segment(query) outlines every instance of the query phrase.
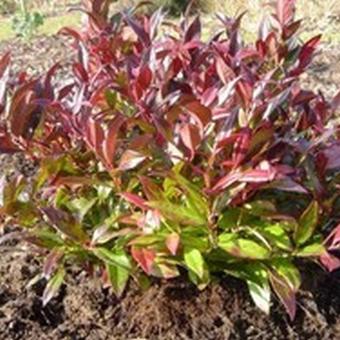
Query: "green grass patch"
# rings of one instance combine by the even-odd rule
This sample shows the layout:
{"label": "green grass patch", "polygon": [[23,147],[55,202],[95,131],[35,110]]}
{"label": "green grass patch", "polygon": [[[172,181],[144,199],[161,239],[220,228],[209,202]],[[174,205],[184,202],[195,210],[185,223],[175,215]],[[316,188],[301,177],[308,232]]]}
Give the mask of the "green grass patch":
{"label": "green grass patch", "polygon": [[[49,17],[45,18],[44,23],[38,30],[37,33],[38,35],[42,34],[43,35],[51,35],[55,34],[63,27],[68,26],[75,27],[79,27],[81,22],[81,15],[78,13],[72,13],[68,14],[55,17]],[[11,19],[1,19],[0,24],[0,41],[8,40],[14,38],[15,34],[12,29],[12,23]]]}

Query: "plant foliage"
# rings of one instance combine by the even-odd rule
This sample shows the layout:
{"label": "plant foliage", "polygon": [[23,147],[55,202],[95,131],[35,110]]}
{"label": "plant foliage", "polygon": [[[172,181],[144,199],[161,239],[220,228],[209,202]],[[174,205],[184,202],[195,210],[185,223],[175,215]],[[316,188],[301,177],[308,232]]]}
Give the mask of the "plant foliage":
{"label": "plant foliage", "polygon": [[261,22],[257,40],[250,44],[243,43],[239,31],[243,14],[234,19],[218,15],[221,28],[208,41],[202,40],[200,18],[184,17],[178,25],[166,23],[161,9],[150,15],[139,15],[135,8],[109,17],[109,0],[89,1],[84,11],[90,16],[87,25],[81,32],[65,27],[61,33],[73,37],[80,58],[73,63],[73,76],[62,85],[52,81],[59,64],[37,79],[29,79],[24,73],[9,77],[10,54],[2,57],[0,64],[0,111],[3,121],[0,127],[0,152],[5,153],[23,153],[39,165],[36,175],[31,178],[19,176],[10,180],[2,179],[0,186],[0,211],[7,224],[23,227],[23,232],[6,235],[5,239],[16,237],[46,250],[43,275],[50,280],[44,295],[44,304],[52,298],[66,275],[64,267],[79,262],[93,275],[100,275],[119,297],[131,278],[144,285],[146,276],[169,279],[185,273],[200,289],[204,289],[214,276],[229,274],[245,281],[256,304],[265,312],[269,313],[271,292],[275,293],[293,320],[296,310],[296,294],[302,282],[296,262],[300,258],[318,262],[331,271],[340,266],[338,255],[340,242],[339,211],[340,152],[339,127],[336,112],[340,102],[339,95],[329,102],[322,94],[301,88],[299,78],[307,69],[320,42],[320,35],[302,43],[297,36],[301,21],[294,18],[295,0],[277,0],[272,15]]}

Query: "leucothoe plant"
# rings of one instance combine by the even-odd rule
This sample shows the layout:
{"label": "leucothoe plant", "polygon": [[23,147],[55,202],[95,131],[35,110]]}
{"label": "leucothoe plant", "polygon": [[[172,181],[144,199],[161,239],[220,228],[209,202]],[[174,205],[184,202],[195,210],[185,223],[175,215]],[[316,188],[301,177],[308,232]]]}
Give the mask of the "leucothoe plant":
{"label": "leucothoe plant", "polygon": [[269,313],[271,290],[277,295],[293,320],[296,312],[295,297],[302,281],[295,260],[302,258],[318,262],[330,271],[339,267],[340,228],[338,227],[340,150],[338,120],[336,116],[340,95],[328,102],[322,94],[302,88],[299,79],[311,62],[320,40],[320,35],[302,43],[297,34],[302,21],[294,18],[295,0],[277,0],[272,14],[261,23],[257,40],[248,44],[243,43],[239,29],[244,13],[236,18],[217,16],[220,27],[208,40],[201,38],[201,18],[184,16],[179,24],[166,22],[161,8],[150,16],[138,14],[138,7],[109,17],[109,0],[89,1],[84,9],[89,18],[81,32],[65,27],[60,33],[73,37],[79,58],[74,62],[72,77],[61,84],[52,81],[59,64],[37,79],[29,79],[24,72],[10,77],[10,57],[8,53],[0,61],[0,152],[5,153],[22,153],[38,165],[36,174],[28,179],[19,175],[10,179],[2,178],[0,186],[0,213],[8,226],[22,226],[22,232],[4,235],[1,242],[17,236],[44,254],[43,276],[49,280],[42,300],[47,304],[64,280],[65,268],[80,262],[91,275],[100,275],[105,285],[110,284],[115,294],[122,295],[129,279],[145,282],[145,276],[169,279],[184,274],[201,289],[205,288],[214,276],[223,280],[226,273],[245,281],[255,303],[265,312]]}

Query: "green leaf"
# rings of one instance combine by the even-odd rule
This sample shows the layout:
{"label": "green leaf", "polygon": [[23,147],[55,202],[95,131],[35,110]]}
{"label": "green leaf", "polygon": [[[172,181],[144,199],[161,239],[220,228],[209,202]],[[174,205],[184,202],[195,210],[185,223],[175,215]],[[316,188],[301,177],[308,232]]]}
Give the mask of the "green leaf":
{"label": "green leaf", "polygon": [[120,298],[122,295],[125,289],[129,279],[130,273],[130,271],[126,269],[119,266],[118,266],[107,264],[107,271],[110,282],[113,290],[117,297]]}
{"label": "green leaf", "polygon": [[321,244],[319,243],[315,243],[308,245],[301,249],[296,253],[296,256],[301,257],[318,257],[324,254],[326,251],[325,247]]}
{"label": "green leaf", "polygon": [[238,224],[240,220],[241,216],[241,209],[237,208],[230,208],[220,216],[218,223],[218,226],[222,229],[229,229],[234,228],[239,225]]}
{"label": "green leaf", "polygon": [[305,243],[313,234],[318,222],[318,203],[314,200],[307,208],[303,213],[298,222],[298,225],[295,234],[295,240],[298,245],[301,245]]}
{"label": "green leaf", "polygon": [[301,277],[299,272],[295,265],[288,259],[284,258],[279,258],[271,261],[270,265],[279,275],[283,277],[288,284],[292,290],[296,291],[299,289],[301,282]]}
{"label": "green leaf", "polygon": [[204,274],[204,260],[200,252],[196,249],[186,249],[184,252],[184,260],[186,265],[189,270],[193,272],[201,279],[203,278]]}
{"label": "green leaf", "polygon": [[271,295],[270,289],[268,272],[265,266],[259,263],[246,264],[242,263],[237,263],[226,271],[227,273],[247,282],[249,292],[253,300],[257,307],[267,314],[269,314],[270,306],[270,299]]}
{"label": "green leaf", "polygon": [[174,176],[177,182],[181,188],[184,192],[184,193],[187,198],[189,206],[196,211],[196,213],[200,215],[202,218],[206,220],[208,215],[209,208],[206,200],[202,193],[202,190],[189,181],[185,179],[185,178],[175,171],[174,172]]}
{"label": "green leaf", "polygon": [[159,210],[164,217],[172,221],[185,225],[193,225],[197,226],[206,224],[206,219],[196,213],[190,209],[184,206],[175,204],[165,200],[161,201],[152,201],[147,203],[149,207]]}
{"label": "green leaf", "polygon": [[64,280],[65,272],[65,271],[62,267],[49,281],[43,293],[42,302],[43,300],[43,306],[46,306],[51,299],[56,296],[56,295]]}
{"label": "green leaf", "polygon": [[127,255],[123,252],[114,252],[102,247],[97,247],[92,250],[94,254],[94,255],[107,264],[115,266],[118,266],[127,270],[131,270],[131,264],[129,259]]}
{"label": "green leaf", "polygon": [[256,279],[247,280],[247,284],[248,286],[249,292],[253,300],[257,307],[261,309],[262,311],[268,315],[269,315],[270,307],[270,302],[271,294],[267,271],[263,270],[261,273],[261,276],[254,278]]}
{"label": "green leaf", "polygon": [[79,218],[81,222],[84,218],[96,203],[97,202],[97,198],[92,198],[94,199],[89,200],[84,197],[80,197],[80,198],[73,200],[69,202],[70,206],[70,210],[77,212]]}
{"label": "green leaf", "polygon": [[270,242],[270,243],[279,248],[285,250],[290,250],[292,249],[292,245],[289,237],[287,234],[285,229],[279,224],[274,224],[276,225],[271,225],[264,227],[262,231],[261,229],[260,231]]}
{"label": "green leaf", "polygon": [[270,252],[267,247],[263,246],[257,242],[247,239],[237,238],[237,234],[228,233],[224,233],[219,236],[218,241],[218,246],[225,251],[233,256],[241,258],[262,260],[260,259],[268,259],[270,256]]}

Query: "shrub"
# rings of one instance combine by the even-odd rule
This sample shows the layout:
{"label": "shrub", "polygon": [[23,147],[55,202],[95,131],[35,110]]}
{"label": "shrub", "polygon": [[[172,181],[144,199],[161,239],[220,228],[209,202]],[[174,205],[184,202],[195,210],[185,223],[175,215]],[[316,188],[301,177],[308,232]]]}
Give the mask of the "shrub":
{"label": "shrub", "polygon": [[20,226],[24,231],[6,235],[1,242],[16,237],[46,251],[42,275],[49,280],[43,298],[45,304],[52,298],[65,278],[65,267],[81,262],[91,275],[101,275],[104,284],[110,283],[116,295],[123,293],[129,278],[145,283],[146,277],[172,278],[184,274],[201,289],[205,288],[214,276],[224,280],[223,274],[232,275],[245,281],[256,304],[265,312],[269,312],[271,289],[275,292],[291,317],[295,315],[295,297],[301,283],[297,259],[317,261],[330,270],[338,269],[340,261],[336,256],[340,240],[338,224],[340,148],[338,123],[335,115],[340,95],[328,103],[322,94],[300,88],[299,78],[306,70],[319,43],[320,35],[302,44],[296,35],[302,21],[294,20],[294,1],[278,0],[273,15],[261,23],[257,42],[246,45],[242,43],[239,28],[243,14],[236,18],[218,17],[221,27],[206,43],[201,38],[200,18],[184,18],[179,25],[168,26],[166,34],[158,34],[164,18],[160,10],[151,15],[134,15],[134,9],[108,18],[108,1],[88,2],[89,21],[81,33],[66,27],[61,33],[72,36],[79,51],[79,58],[73,65],[73,77],[63,84],[52,83],[58,64],[39,79],[27,79],[25,73],[9,78],[10,55],[4,55],[0,64],[0,110],[4,119],[0,129],[0,150],[4,153],[21,152],[38,164],[38,172],[31,178],[18,177],[1,181],[0,212],[9,226]]}

